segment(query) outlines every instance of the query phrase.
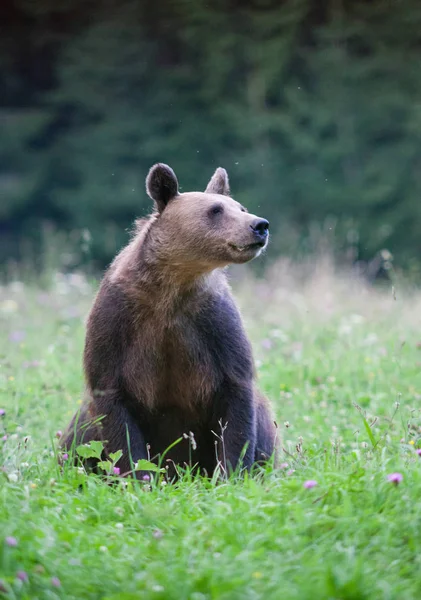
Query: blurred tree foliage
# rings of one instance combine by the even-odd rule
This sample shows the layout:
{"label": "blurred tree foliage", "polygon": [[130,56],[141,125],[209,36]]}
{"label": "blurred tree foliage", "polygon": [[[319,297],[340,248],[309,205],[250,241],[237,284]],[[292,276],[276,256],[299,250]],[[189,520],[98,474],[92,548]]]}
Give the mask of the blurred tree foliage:
{"label": "blurred tree foliage", "polygon": [[173,165],[183,189],[203,189],[216,166],[224,165],[230,173],[234,195],[256,212],[271,219],[276,249],[287,251],[291,231],[306,232],[311,224],[332,217],[341,238],[357,248],[359,257],[369,257],[386,246],[402,265],[421,256],[421,3],[417,0],[287,0],[178,0],[155,2],[140,0],[3,0],[0,28],[0,208],[2,257],[18,252],[24,238],[38,239],[42,221],[48,220],[65,230],[90,231],[93,257],[103,265],[127,238],[125,230],[135,218],[151,208],[143,188],[146,172],[153,162],[163,161]]}

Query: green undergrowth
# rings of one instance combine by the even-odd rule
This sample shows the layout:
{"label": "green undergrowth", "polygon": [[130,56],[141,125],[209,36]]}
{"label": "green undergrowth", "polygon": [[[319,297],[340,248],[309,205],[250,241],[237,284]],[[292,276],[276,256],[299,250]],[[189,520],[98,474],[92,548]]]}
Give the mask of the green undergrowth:
{"label": "green undergrowth", "polygon": [[[247,279],[234,286],[254,348],[260,384],[274,406],[281,445],[280,469],[257,471],[251,476],[209,481],[186,472],[176,484],[166,484],[156,475],[152,482],[134,482],[115,477],[112,485],[65,462],[61,469],[57,462],[57,436],[80,404],[83,391],[81,364],[85,319],[94,293],[83,279],[58,278],[48,291],[17,283],[0,289],[0,309],[2,321],[1,356],[0,446],[0,597],[15,599],[97,599],[130,600],[138,598],[203,600],[217,599],[416,599],[421,593],[421,460],[416,450],[421,447],[420,296],[416,294],[377,292],[320,272],[306,285],[271,277],[262,282]],[[403,480],[393,483],[387,478],[397,472]]]}

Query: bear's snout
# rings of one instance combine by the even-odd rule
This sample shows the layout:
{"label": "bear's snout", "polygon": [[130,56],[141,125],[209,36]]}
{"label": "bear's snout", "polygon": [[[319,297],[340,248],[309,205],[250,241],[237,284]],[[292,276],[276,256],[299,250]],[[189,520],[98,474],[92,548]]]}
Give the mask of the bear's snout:
{"label": "bear's snout", "polygon": [[259,219],[254,220],[250,226],[257,241],[265,242],[269,232],[269,222],[265,219]]}

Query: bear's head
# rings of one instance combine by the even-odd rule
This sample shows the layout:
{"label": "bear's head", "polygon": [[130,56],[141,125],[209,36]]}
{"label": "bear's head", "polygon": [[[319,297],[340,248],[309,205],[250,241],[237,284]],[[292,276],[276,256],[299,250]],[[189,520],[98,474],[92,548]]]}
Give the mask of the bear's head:
{"label": "bear's head", "polygon": [[228,175],[224,169],[218,168],[209,182],[205,192],[193,192],[179,193],[178,182],[175,174],[171,168],[164,164],[156,164],[150,170],[146,180],[146,189],[149,196],[154,200],[156,208],[156,218],[149,232],[156,253],[168,263],[186,267],[191,266],[203,272],[232,263],[245,263],[257,257],[267,245],[269,237],[269,225],[268,221],[251,214],[239,203],[230,197]]}

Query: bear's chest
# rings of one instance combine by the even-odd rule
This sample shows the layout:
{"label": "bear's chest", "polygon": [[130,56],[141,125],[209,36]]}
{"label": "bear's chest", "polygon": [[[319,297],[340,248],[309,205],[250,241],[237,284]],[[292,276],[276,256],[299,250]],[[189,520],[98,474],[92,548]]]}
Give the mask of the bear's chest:
{"label": "bear's chest", "polygon": [[125,370],[125,377],[131,393],[141,402],[152,409],[178,406],[187,409],[194,410],[210,401],[223,378],[224,366],[221,362],[219,354],[199,319],[195,319],[185,315],[181,315],[164,324],[157,324],[156,320],[144,321],[129,352]]}

